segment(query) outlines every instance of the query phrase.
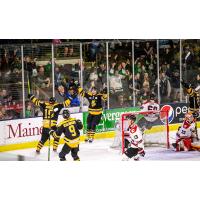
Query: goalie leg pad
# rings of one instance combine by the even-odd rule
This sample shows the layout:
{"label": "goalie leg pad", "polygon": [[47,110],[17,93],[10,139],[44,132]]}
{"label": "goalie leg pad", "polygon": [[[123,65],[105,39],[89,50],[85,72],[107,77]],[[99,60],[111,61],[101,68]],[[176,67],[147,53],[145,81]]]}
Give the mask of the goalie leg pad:
{"label": "goalie leg pad", "polygon": [[187,139],[183,139],[184,151],[190,151],[191,149],[191,141],[192,143],[191,138],[185,138]]}
{"label": "goalie leg pad", "polygon": [[131,158],[137,155],[138,153],[138,148],[129,148],[125,151],[125,155],[130,158]]}

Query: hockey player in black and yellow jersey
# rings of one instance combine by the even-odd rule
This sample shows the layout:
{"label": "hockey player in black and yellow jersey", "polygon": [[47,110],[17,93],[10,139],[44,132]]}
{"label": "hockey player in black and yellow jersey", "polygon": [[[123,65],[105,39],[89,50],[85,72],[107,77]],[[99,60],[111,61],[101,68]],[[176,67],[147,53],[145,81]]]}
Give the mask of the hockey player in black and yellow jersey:
{"label": "hockey player in black and yellow jersey", "polygon": [[[39,106],[43,113],[43,126],[41,139],[38,144],[36,150],[37,154],[38,152],[39,154],[41,149],[45,143],[49,138],[49,131],[52,129],[56,131],[58,117],[61,110],[62,109],[69,106],[70,105],[70,101],[68,98],[65,102],[61,103],[57,103],[55,98],[53,97],[52,96],[49,100],[49,102],[45,102],[41,101],[31,94],[28,95],[28,96],[33,103],[37,106]],[[54,138],[53,149],[55,151],[56,151],[58,146],[59,140],[59,138],[55,139]]]}
{"label": "hockey player in black and yellow jersey", "polygon": [[65,156],[71,151],[71,155],[75,162],[76,161],[80,161],[78,154],[79,149],[80,137],[80,131],[83,127],[83,125],[81,121],[70,117],[70,113],[69,110],[65,109],[67,110],[63,110],[63,116],[64,120],[61,122],[59,124],[56,132],[53,130],[50,131],[50,134],[56,139],[60,138],[61,135],[64,134],[64,139],[65,143],[60,153],[59,154],[60,161],[64,161],[66,160]]}
{"label": "hockey player in black and yellow jersey", "polygon": [[88,111],[89,113],[87,119],[87,130],[86,139],[85,141],[93,142],[96,129],[96,127],[100,122],[103,110],[103,108],[102,101],[106,101],[107,99],[107,88],[106,88],[100,93],[98,93],[96,88],[94,87],[88,92],[84,91],[83,88],[79,87],[78,88],[78,92],[81,96],[86,98],[89,102],[89,106]]}
{"label": "hockey player in black and yellow jersey", "polygon": [[195,90],[195,87],[191,84],[186,83],[183,81],[181,82],[183,87],[185,88],[186,92],[189,96],[189,105],[188,112],[194,114],[192,115],[196,118],[199,117],[200,107],[200,96],[199,92]]}
{"label": "hockey player in black and yellow jersey", "polygon": [[181,83],[186,92],[189,96],[189,103],[188,114],[192,114],[194,118],[195,124],[195,132],[193,134],[192,140],[194,141],[198,141],[200,140],[198,134],[197,124],[196,122],[198,117],[199,119],[200,115],[200,95],[198,91],[196,90],[194,85],[192,84],[185,83],[183,80]]}

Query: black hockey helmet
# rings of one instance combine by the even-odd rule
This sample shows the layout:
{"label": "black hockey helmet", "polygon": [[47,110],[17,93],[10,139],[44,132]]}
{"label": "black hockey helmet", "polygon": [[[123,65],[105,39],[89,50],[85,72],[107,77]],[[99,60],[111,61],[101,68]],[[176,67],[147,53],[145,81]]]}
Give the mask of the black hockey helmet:
{"label": "black hockey helmet", "polygon": [[133,120],[135,123],[136,119],[136,116],[133,114],[129,115],[128,118],[129,120]]}
{"label": "black hockey helmet", "polygon": [[68,109],[64,109],[66,110],[63,110],[63,114],[62,114],[64,119],[68,119],[70,116],[70,111]]}
{"label": "black hockey helmet", "polygon": [[56,98],[54,97],[50,97],[49,99],[49,103],[52,104],[54,104],[56,102]]}
{"label": "black hockey helmet", "polygon": [[150,96],[150,100],[155,100],[156,99],[156,95],[153,93],[151,93]]}
{"label": "black hockey helmet", "polygon": [[192,89],[195,89],[196,87],[194,83],[191,83],[190,86]]}

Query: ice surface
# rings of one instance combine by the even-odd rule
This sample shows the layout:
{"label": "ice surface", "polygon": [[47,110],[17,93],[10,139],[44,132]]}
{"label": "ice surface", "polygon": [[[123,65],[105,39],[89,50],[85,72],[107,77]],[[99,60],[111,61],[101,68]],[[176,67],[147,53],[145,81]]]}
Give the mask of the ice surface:
{"label": "ice surface", "polygon": [[[111,143],[112,145],[113,139],[102,139],[100,140],[96,140],[92,143],[91,144],[87,143],[81,143],[80,146],[79,156],[82,162],[83,161],[120,161],[122,160],[122,156],[120,150],[115,150],[110,148]],[[141,161],[150,160],[179,160],[183,161],[188,160],[200,160],[200,152],[195,151],[187,152],[176,152],[171,149],[167,149],[162,147],[146,147],[145,149],[146,153],[145,157],[140,159]],[[11,151],[4,153],[0,153],[0,160],[16,160],[15,156],[22,157],[21,156],[25,158],[25,160],[46,161],[48,160],[48,147],[43,147],[43,148],[40,155],[36,155],[35,150],[35,148],[19,150]],[[50,150],[51,155],[50,157],[51,161],[59,161],[58,154],[58,153],[54,153],[52,150],[52,145],[51,147],[51,152]],[[71,161],[72,159],[70,154],[66,156],[66,160]],[[63,145],[59,145],[58,150],[59,153],[61,149]],[[5,159],[8,158],[10,159]]]}

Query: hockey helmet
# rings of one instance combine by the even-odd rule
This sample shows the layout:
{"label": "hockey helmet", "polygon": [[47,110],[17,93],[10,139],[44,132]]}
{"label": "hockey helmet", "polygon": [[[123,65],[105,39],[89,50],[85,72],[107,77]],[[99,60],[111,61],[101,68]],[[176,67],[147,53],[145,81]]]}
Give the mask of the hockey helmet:
{"label": "hockey helmet", "polygon": [[66,110],[63,110],[63,114],[62,115],[64,119],[68,119],[70,116],[70,111],[68,109],[64,109]]}
{"label": "hockey helmet", "polygon": [[56,98],[54,97],[50,97],[49,99],[49,103],[52,104],[54,104],[56,102]]}
{"label": "hockey helmet", "polygon": [[153,93],[151,93],[150,96],[150,100],[155,100],[156,98],[155,94]]}
{"label": "hockey helmet", "polygon": [[134,121],[135,123],[136,119],[136,116],[133,114],[132,114],[128,116],[128,119]]}

